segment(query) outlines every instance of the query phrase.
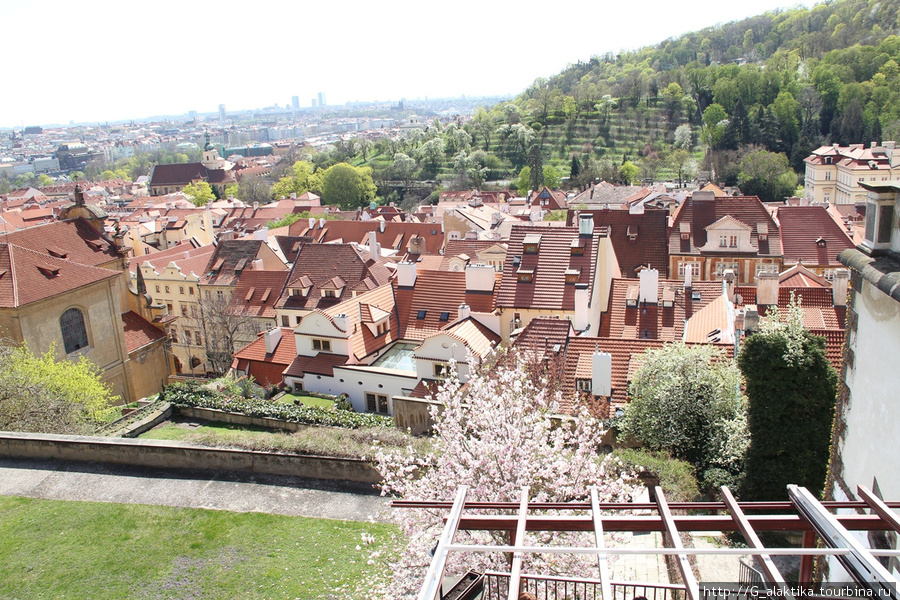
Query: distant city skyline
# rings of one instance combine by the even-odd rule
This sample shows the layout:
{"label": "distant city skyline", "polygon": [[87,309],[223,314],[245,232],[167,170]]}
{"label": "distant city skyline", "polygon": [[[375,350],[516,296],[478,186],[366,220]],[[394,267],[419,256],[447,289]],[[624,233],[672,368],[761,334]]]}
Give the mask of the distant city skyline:
{"label": "distant city skyline", "polygon": [[632,50],[713,25],[798,4],[787,0],[727,4],[706,0],[685,4],[649,0],[638,6],[583,2],[539,9],[461,0],[445,10],[404,0],[383,7],[352,0],[340,4],[271,2],[258,8],[227,0],[215,4],[162,1],[147,5],[96,0],[74,3],[57,0],[8,0],[0,4],[0,21],[8,25],[3,43],[8,54],[17,52],[4,68],[8,91],[0,102],[0,127],[115,121],[190,113],[216,113],[221,103],[231,112],[291,103],[296,95],[303,109],[322,94],[330,107],[352,102],[397,101],[404,98],[516,95],[539,77],[551,77],[570,64],[609,52]]}

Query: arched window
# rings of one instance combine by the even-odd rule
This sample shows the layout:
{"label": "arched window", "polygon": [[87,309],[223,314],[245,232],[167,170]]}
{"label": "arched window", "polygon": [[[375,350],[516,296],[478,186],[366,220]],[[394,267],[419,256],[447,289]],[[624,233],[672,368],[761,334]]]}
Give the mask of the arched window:
{"label": "arched window", "polygon": [[60,324],[66,355],[73,352],[88,345],[88,339],[83,314],[78,308],[70,308],[64,312],[60,319]]}

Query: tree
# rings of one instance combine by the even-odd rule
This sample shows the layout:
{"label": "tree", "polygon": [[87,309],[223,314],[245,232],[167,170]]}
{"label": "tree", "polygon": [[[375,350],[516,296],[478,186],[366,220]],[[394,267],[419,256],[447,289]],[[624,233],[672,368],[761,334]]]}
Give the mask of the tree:
{"label": "tree", "polygon": [[[233,358],[233,354],[245,344],[245,340],[252,339],[257,333],[256,315],[236,311],[230,306],[230,297],[225,293],[221,298],[217,295],[201,298],[197,303],[198,310],[187,317],[181,317],[178,321],[184,321],[189,327],[202,330],[206,355],[210,370],[217,374],[223,374],[230,368]],[[179,340],[186,339],[185,336],[177,336]],[[192,348],[188,340],[187,349]]]}
{"label": "tree", "polygon": [[186,197],[188,197],[195,206],[204,206],[210,201],[215,199],[215,195],[209,183],[201,180],[200,182],[188,184],[182,190]]}
{"label": "tree", "polygon": [[631,161],[626,161],[619,167],[619,174],[623,182],[627,185],[633,184],[637,179],[641,169]]}
{"label": "tree", "polygon": [[[431,501],[452,500],[459,485],[469,485],[468,501],[518,501],[522,487],[528,487],[531,499],[542,501],[570,501],[588,498],[590,486],[598,486],[600,501],[623,501],[634,495],[635,487],[624,480],[610,460],[597,452],[603,432],[601,423],[580,410],[567,426],[555,427],[551,417],[557,413],[559,397],[535,385],[522,358],[513,355],[510,360],[474,370],[464,389],[454,370],[435,396],[442,410],[432,409],[435,433],[433,451],[423,458],[408,451],[378,451],[375,461],[384,479],[383,492],[403,498]],[[410,542],[395,564],[391,564],[391,581],[367,581],[367,597],[396,599],[415,597],[429,561],[427,551],[435,545],[443,526],[440,513],[418,510],[403,511],[401,525]],[[525,555],[525,570],[535,573],[581,572],[588,578],[597,567],[596,559],[561,554],[551,562],[534,555]],[[509,569],[502,555],[452,553],[448,567],[460,573],[469,568]],[[458,532],[456,541],[471,539],[509,543],[507,532]],[[534,533],[543,543],[553,540],[567,541],[584,534]]]}
{"label": "tree", "polygon": [[308,191],[312,188],[313,182],[314,167],[309,161],[297,161],[292,165],[290,173],[286,175],[273,185],[271,191],[273,199],[277,200],[283,197],[288,198],[292,192],[299,195]]}
{"label": "tree", "polygon": [[678,179],[679,187],[683,187],[683,178],[686,176],[690,176],[692,170],[691,165],[692,161],[690,153],[686,149],[678,148],[669,155],[669,166],[677,173]]}
{"label": "tree", "polygon": [[252,202],[267,203],[272,197],[272,185],[265,179],[261,177],[242,177],[239,182],[236,197],[245,202]]}
{"label": "tree", "polygon": [[376,187],[372,179],[372,169],[368,167],[354,167],[346,163],[338,163],[325,170],[321,177],[321,194],[323,201],[327,204],[335,204],[346,210],[354,210],[358,207],[367,204],[376,198]]}
{"label": "tree", "polygon": [[55,361],[56,351],[52,346],[44,355],[34,355],[25,344],[16,345],[4,339],[0,344],[0,430],[53,433],[84,434],[90,433],[110,412],[110,405],[119,398],[113,396],[108,386],[101,381],[98,368],[82,355],[78,361]]}
{"label": "tree", "polygon": [[692,145],[692,130],[690,125],[686,124],[682,124],[675,129],[674,148],[679,149],[683,149],[690,152]]}
{"label": "tree", "polygon": [[750,444],[746,459],[746,475],[740,491],[743,500],[774,500],[787,498],[786,484],[794,484],[806,487],[815,494],[821,492],[825,481],[838,379],[838,374],[827,360],[824,338],[811,335],[803,326],[803,313],[799,302],[792,299],[788,314],[783,318],[778,309],[770,309],[758,332],[745,340],[738,356],[738,364],[745,379],[749,404],[748,417]]}
{"label": "tree", "polygon": [[558,170],[553,165],[545,165],[543,168],[543,173],[544,185],[552,189],[559,189],[561,182],[561,176]]}
{"label": "tree", "polygon": [[515,182],[517,192],[520,197],[525,197],[531,188],[531,169],[529,166],[525,166],[520,170],[519,175]]}
{"label": "tree", "polygon": [[741,166],[738,179],[742,192],[748,195],[757,195],[763,202],[781,201],[786,197],[792,195],[797,185],[797,175],[791,168],[786,155],[782,153],[777,154],[764,150],[757,150],[746,155],[741,162]]}
{"label": "tree", "polygon": [[427,172],[432,176],[437,175],[439,168],[444,156],[444,143],[442,139],[438,137],[425,142],[420,149],[421,158]]}
{"label": "tree", "polygon": [[530,175],[529,181],[530,189],[536,191],[542,189],[544,182],[544,176],[543,159],[538,144],[533,144],[529,151],[528,162],[530,169],[529,175]]}
{"label": "tree", "polygon": [[54,180],[46,174],[42,174],[37,177],[37,182],[38,187],[44,187],[49,186],[54,184]]}
{"label": "tree", "polygon": [[746,428],[746,404],[740,392],[740,373],[733,361],[722,355],[721,350],[709,345],[688,345],[677,343],[646,351],[641,365],[629,386],[630,403],[622,420],[621,435],[631,435],[649,449],[667,451],[672,457],[690,462],[697,471],[699,480],[709,487],[734,482],[741,472],[748,439]]}

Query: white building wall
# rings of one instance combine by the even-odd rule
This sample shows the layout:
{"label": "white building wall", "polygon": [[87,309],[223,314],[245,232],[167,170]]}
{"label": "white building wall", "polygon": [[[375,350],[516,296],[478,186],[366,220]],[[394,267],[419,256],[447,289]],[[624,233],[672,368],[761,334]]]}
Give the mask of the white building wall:
{"label": "white building wall", "polygon": [[[389,415],[393,414],[392,397],[399,395],[408,396],[419,381],[415,373],[394,372],[362,366],[335,367],[333,377],[313,374],[306,374],[302,381],[304,390],[335,395],[346,394],[354,410],[361,413],[367,412],[365,393],[373,393],[383,395],[388,398]],[[287,378],[289,384],[297,379]]]}

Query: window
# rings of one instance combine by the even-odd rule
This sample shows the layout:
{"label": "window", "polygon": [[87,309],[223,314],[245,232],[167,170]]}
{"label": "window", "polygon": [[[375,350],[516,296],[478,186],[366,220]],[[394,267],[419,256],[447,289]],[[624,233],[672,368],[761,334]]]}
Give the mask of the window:
{"label": "window", "polygon": [[700,277],[700,262],[680,262],[678,268],[678,273],[679,277],[683,279],[685,277],[685,273],[689,268],[693,277]]}
{"label": "window", "polygon": [[168,294],[170,293],[170,289],[169,286],[165,286],[165,293]]}
{"label": "window", "polygon": [[219,301],[223,301],[224,299],[224,291],[222,290],[217,290],[216,293],[216,299]]}
{"label": "window", "polygon": [[734,248],[736,248],[738,244],[737,245],[738,236],[736,235],[729,235],[729,247]]}
{"label": "window", "polygon": [[331,351],[331,345],[329,340],[317,339],[312,340],[313,345],[313,349],[318,351],[329,352]]}
{"label": "window", "polygon": [[446,363],[433,363],[433,373],[434,377],[442,379],[446,377],[449,373],[449,365]]}
{"label": "window", "polygon": [[287,315],[282,315],[281,318],[281,322],[283,327],[289,327],[289,316]]}
{"label": "window", "polygon": [[825,175],[825,179],[826,181],[830,181],[831,179],[831,174],[830,172],[826,172]]}
{"label": "window", "polygon": [[389,327],[387,326],[389,325],[387,321],[386,321],[378,325],[377,326],[377,336],[380,336],[386,333],[387,333]]}
{"label": "window", "polygon": [[335,298],[336,296],[336,291],[334,290],[322,290],[322,297],[327,298]]}
{"label": "window", "polygon": [[426,319],[425,318],[427,311],[425,310],[419,310],[417,313],[417,319],[420,320]]}
{"label": "window", "polygon": [[184,295],[184,286],[180,286],[179,288],[181,296],[182,295]]}
{"label": "window", "polygon": [[188,315],[188,309],[186,305],[184,304],[182,304],[180,305],[182,316],[187,317]]}
{"label": "window", "polygon": [[723,247],[721,248],[727,247],[727,244],[728,236],[722,233],[719,237],[719,247]]}
{"label": "window", "polygon": [[174,314],[174,309],[172,304],[168,302],[167,307],[167,314]]}
{"label": "window", "polygon": [[194,332],[195,342],[196,345],[201,345],[201,336],[199,330]]}
{"label": "window", "polygon": [[155,286],[156,293],[160,293],[160,286],[158,285]]}
{"label": "window", "polygon": [[577,391],[584,392],[592,392],[592,379],[583,378],[581,379],[576,379],[576,387]]}
{"label": "window", "polygon": [[76,308],[70,308],[64,312],[60,318],[60,324],[66,355],[88,346],[88,341],[84,317],[81,311]]}
{"label": "window", "polygon": [[445,322],[449,320],[449,315],[450,313],[446,311],[440,313],[440,321]]}
{"label": "window", "polygon": [[195,293],[195,291],[193,287],[189,287],[189,295],[194,295]]}
{"label": "window", "polygon": [[739,264],[735,263],[719,262],[716,266],[715,275],[720,277],[723,276],[725,271],[731,269],[737,278],[739,271]]}
{"label": "window", "polygon": [[297,325],[299,325],[302,317],[300,316],[296,316],[295,320]]}
{"label": "window", "polygon": [[776,264],[766,263],[757,263],[755,266],[755,273],[757,277],[761,273],[778,273],[778,268]]}
{"label": "window", "polygon": [[825,269],[823,274],[824,278],[828,281],[834,281],[835,269]]}
{"label": "window", "polygon": [[366,408],[368,412],[373,413],[388,414],[388,400],[386,395],[371,393],[366,392]]}
{"label": "window", "polygon": [[173,329],[170,333],[170,335],[171,339],[174,344],[178,344],[179,343],[177,331]]}

